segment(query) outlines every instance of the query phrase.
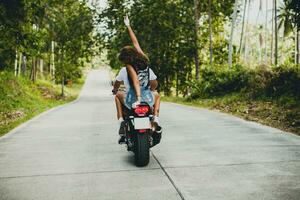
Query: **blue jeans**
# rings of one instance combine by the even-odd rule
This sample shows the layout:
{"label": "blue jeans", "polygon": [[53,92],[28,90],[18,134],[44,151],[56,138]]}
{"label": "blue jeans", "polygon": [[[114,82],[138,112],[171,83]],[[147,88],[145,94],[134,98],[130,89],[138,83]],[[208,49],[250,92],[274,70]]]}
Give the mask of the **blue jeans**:
{"label": "blue jeans", "polygon": [[[148,88],[141,88],[141,102],[145,102],[149,104],[150,107],[153,107],[154,103],[154,97],[150,89]],[[126,93],[125,102],[125,106],[130,109],[132,108],[132,104],[137,100],[135,92],[133,88],[130,88],[128,92]]]}

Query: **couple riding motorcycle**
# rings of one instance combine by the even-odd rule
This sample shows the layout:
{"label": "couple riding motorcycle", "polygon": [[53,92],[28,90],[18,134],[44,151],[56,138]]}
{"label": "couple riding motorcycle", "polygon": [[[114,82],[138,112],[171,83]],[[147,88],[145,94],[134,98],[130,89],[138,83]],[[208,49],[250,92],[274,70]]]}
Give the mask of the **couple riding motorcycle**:
{"label": "couple riding motorcycle", "polygon": [[[120,134],[119,144],[125,143],[125,135],[124,130],[125,122],[123,117],[124,106],[128,109],[133,109],[137,107],[143,102],[147,103],[153,110],[152,127],[156,135],[159,139],[158,143],[159,143],[161,136],[162,129],[159,122],[159,118],[160,96],[156,89],[158,85],[157,77],[152,70],[148,67],[149,59],[143,51],[140,46],[138,41],[130,25],[130,22],[127,15],[124,18],[124,22],[127,28],[132,42],[135,47],[127,46],[123,47],[120,52],[119,56],[119,60],[125,65],[120,71],[115,80],[112,91],[115,96],[115,100],[117,111],[117,115],[118,121],[120,125],[119,136]],[[118,91],[122,83],[123,83],[127,92]]]}

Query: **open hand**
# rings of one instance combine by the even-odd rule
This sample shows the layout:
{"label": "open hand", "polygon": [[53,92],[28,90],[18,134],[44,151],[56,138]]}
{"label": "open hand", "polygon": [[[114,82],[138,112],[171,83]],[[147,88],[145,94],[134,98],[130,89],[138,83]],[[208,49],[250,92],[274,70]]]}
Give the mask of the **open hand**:
{"label": "open hand", "polygon": [[130,21],[128,17],[128,15],[124,16],[124,22],[126,26],[130,26]]}

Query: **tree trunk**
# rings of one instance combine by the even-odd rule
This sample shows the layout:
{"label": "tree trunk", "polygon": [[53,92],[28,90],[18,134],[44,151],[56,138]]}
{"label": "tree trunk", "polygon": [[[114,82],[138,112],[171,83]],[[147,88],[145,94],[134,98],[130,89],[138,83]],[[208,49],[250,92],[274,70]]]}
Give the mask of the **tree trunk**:
{"label": "tree trunk", "polygon": [[16,54],[15,59],[14,70],[15,76],[17,76],[17,72],[18,62],[18,52],[16,49],[16,53],[15,56]]}
{"label": "tree trunk", "polygon": [[274,6],[274,0],[273,0],[272,7],[272,21],[271,34],[272,32],[271,41],[271,64],[275,63],[273,62],[274,58],[274,9],[275,11]]}
{"label": "tree trunk", "polygon": [[55,53],[54,55],[55,51],[54,53],[55,48],[55,44],[53,40],[51,43],[51,62],[50,73],[53,80],[55,80]]}
{"label": "tree trunk", "polygon": [[250,8],[250,0],[248,0],[248,4],[247,17],[245,31],[246,29],[245,33],[244,46],[244,56],[243,56],[245,61],[249,60],[248,59],[248,42],[247,44],[248,40],[248,26],[249,22]]}
{"label": "tree trunk", "polygon": [[44,78],[44,63],[43,59],[39,59],[40,75],[41,76],[39,77]]}
{"label": "tree trunk", "polygon": [[19,59],[18,57],[19,60],[17,68],[17,76],[19,76],[21,72],[22,58],[22,52],[19,53]]}
{"label": "tree trunk", "polygon": [[245,19],[247,6],[247,0],[245,0],[244,4],[243,17],[242,24],[242,28],[240,40],[239,49],[238,51],[241,55],[242,49],[242,45],[244,34]]}
{"label": "tree trunk", "polygon": [[64,83],[65,79],[64,76],[64,72],[62,72],[61,85],[61,96],[64,97],[65,96],[64,89]]}
{"label": "tree trunk", "polygon": [[37,61],[36,57],[33,57],[32,60],[32,66],[30,76],[31,81],[34,83],[35,83],[36,77],[36,69]]}
{"label": "tree trunk", "polygon": [[232,67],[232,62],[233,46],[233,37],[236,21],[237,16],[237,12],[238,0],[235,0],[234,8],[234,12],[232,16],[231,29],[230,37],[229,46],[228,61],[229,66]]}
{"label": "tree trunk", "polygon": [[266,8],[265,23],[265,36],[264,47],[265,45],[264,60],[265,64],[267,64],[267,59],[268,55],[267,57],[268,51],[267,46],[268,30],[267,25],[268,27],[268,1],[266,1]]}
{"label": "tree trunk", "polygon": [[199,14],[198,7],[199,3],[198,0],[194,0],[194,9],[195,30],[194,29],[195,35],[195,56],[194,54],[195,60],[196,76],[196,80],[199,80],[200,75],[199,62],[198,44],[198,38],[199,22]]}
{"label": "tree trunk", "polygon": [[36,58],[36,65],[35,69],[36,77],[38,77],[36,76],[40,74],[40,59],[38,58]]}
{"label": "tree trunk", "polygon": [[23,76],[26,74],[26,64],[27,66],[26,56],[24,55],[23,54],[22,59],[21,72]]}
{"label": "tree trunk", "polygon": [[179,93],[179,82],[178,71],[180,70],[177,70],[176,75],[176,97],[178,97]]}
{"label": "tree trunk", "polygon": [[37,77],[37,70],[38,60],[36,57],[35,60],[34,70],[33,77],[33,81],[35,84]]}
{"label": "tree trunk", "polygon": [[275,56],[274,54],[275,58],[275,66],[279,65],[278,64],[278,27],[277,20],[278,22],[277,17],[277,0],[274,0],[274,15],[275,31]]}
{"label": "tree trunk", "polygon": [[299,45],[299,36],[300,38],[299,34],[300,34],[298,30],[297,29],[296,36],[296,64],[298,65],[300,61],[300,53],[299,50],[300,52]]}
{"label": "tree trunk", "polygon": [[[264,40],[263,35],[263,25],[259,23],[262,23],[260,22],[258,23],[259,27],[259,61],[260,65],[262,63],[263,47]],[[261,15],[262,11],[262,0],[260,0],[259,3],[259,10],[256,22],[257,23]]]}
{"label": "tree trunk", "polygon": [[212,20],[211,5],[211,1],[213,0],[209,0],[209,5],[208,7],[209,11],[208,9],[209,21],[209,35],[210,39],[209,37],[210,45],[210,65],[212,65],[213,54],[212,43]]}
{"label": "tree trunk", "polygon": [[61,96],[63,97],[65,96],[64,91],[64,83],[65,79],[64,74],[65,76],[64,71],[64,47],[62,47],[61,60],[61,67],[60,65],[61,69]]}

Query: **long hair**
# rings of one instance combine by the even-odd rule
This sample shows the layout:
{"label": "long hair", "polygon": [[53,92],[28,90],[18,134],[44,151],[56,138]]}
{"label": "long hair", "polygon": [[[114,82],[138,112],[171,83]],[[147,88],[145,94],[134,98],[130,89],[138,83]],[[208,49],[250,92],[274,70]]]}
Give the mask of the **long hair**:
{"label": "long hair", "polygon": [[129,64],[133,66],[136,71],[143,70],[147,68],[148,66],[148,62],[149,62],[147,58],[139,53],[138,52],[136,49],[130,46],[125,46],[120,50],[119,59],[123,64]]}

